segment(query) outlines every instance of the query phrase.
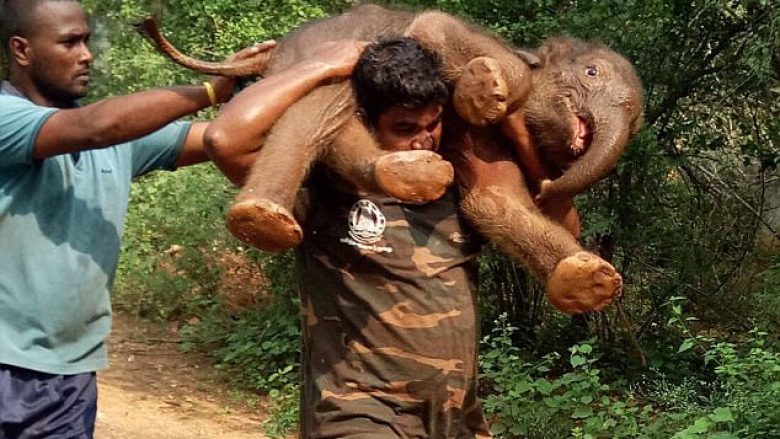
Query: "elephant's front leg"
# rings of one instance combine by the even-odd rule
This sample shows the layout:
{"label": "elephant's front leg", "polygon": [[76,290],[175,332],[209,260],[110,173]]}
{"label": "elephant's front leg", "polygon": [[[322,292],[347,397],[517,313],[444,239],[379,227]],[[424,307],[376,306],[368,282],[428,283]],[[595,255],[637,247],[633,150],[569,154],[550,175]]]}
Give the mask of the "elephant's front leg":
{"label": "elephant's front leg", "polygon": [[418,150],[390,152],[381,149],[369,131],[358,117],[353,116],[332,144],[323,158],[323,163],[357,188],[368,192],[385,194],[408,203],[426,203],[440,198],[453,181],[454,175],[452,165],[435,152],[426,150]]}
{"label": "elephant's front leg", "polygon": [[354,112],[354,100],[351,95],[351,88],[348,81],[318,88],[290,107],[272,128],[245,183],[227,214],[227,226],[232,234],[244,242],[261,250],[279,252],[296,246],[303,238],[302,230],[291,213],[297,192],[313,162],[317,160]]}
{"label": "elephant's front leg", "polygon": [[537,207],[542,214],[556,223],[562,225],[574,238],[579,239],[581,235],[581,225],[580,218],[573,199],[561,199],[549,202]]}
{"label": "elephant's front leg", "polygon": [[[534,196],[539,193],[542,184],[550,179],[550,173],[542,159],[528,131],[525,118],[521,111],[515,111],[507,116],[501,123],[502,134],[513,144],[518,163],[525,178],[526,186]],[[543,215],[562,225],[578,240],[581,232],[581,226],[578,213],[575,207],[573,198],[563,198],[549,201],[537,206]]]}
{"label": "elephant's front leg", "polygon": [[452,156],[462,193],[461,209],[463,213],[481,233],[503,251],[516,259],[546,284],[547,295],[551,303],[563,312],[574,314],[601,309],[610,303],[622,291],[622,278],[611,264],[595,255],[584,250],[572,235],[559,225],[547,219],[538,212],[528,191],[519,168],[509,155],[493,143],[497,133],[473,130],[463,136]]}

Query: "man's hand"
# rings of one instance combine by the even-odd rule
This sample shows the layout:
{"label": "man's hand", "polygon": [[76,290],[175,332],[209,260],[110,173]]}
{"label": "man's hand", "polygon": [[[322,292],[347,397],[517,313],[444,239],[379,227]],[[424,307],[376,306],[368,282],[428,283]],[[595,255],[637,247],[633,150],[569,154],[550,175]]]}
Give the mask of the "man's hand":
{"label": "man's hand", "polygon": [[[269,40],[246,48],[226,58],[226,61],[239,61],[248,59],[258,56],[258,62],[268,62],[269,57],[267,52],[275,48],[277,43],[273,40]],[[213,76],[209,78],[217,97],[217,102],[222,103],[227,102],[232,95],[236,82],[236,78],[221,76]]]}
{"label": "man's hand", "polygon": [[360,56],[368,43],[363,41],[349,40],[338,40],[324,43],[318,47],[315,53],[304,62],[310,64],[321,65],[328,71],[330,76],[335,78],[349,76],[352,72]]}

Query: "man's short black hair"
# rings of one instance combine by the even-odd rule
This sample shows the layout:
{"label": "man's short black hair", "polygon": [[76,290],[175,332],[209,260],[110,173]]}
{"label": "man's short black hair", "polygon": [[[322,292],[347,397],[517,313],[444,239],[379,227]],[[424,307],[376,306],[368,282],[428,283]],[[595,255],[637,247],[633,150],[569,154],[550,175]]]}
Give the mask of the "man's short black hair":
{"label": "man's short black hair", "polygon": [[79,2],[79,0],[0,0],[0,41],[2,42],[3,52],[7,54],[9,49],[8,44],[9,40],[15,35],[26,36],[34,25],[33,21],[35,11],[40,4],[52,1],[70,1]]}
{"label": "man's short black hair", "polygon": [[375,125],[380,115],[391,107],[396,106],[411,108],[420,108],[433,103],[445,103],[449,96],[449,89],[441,69],[441,59],[437,54],[422,47],[416,40],[406,37],[395,37],[383,39],[366,47],[357,64],[353,74],[353,84],[359,108],[368,125]]}
{"label": "man's short black hair", "polygon": [[0,72],[3,76],[7,74],[8,63],[10,62],[10,51],[9,42],[12,37],[17,35],[22,36],[27,36],[34,25],[35,11],[40,4],[51,1],[72,1],[80,3],[80,0],[0,0],[0,44],[2,44],[2,48],[0,48]]}

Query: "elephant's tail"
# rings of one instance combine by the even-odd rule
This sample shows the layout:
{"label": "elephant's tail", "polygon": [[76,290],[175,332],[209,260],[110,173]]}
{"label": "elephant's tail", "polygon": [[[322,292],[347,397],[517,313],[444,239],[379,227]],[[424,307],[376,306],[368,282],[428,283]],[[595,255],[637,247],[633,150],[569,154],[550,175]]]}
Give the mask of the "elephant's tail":
{"label": "elephant's tail", "polygon": [[273,49],[266,50],[250,58],[239,61],[209,62],[197,60],[182,53],[171,44],[162,34],[155,20],[151,17],[147,17],[142,21],[134,25],[137,31],[146,37],[152,40],[155,46],[161,53],[180,65],[189,69],[204,74],[237,77],[259,76],[265,71],[273,53]]}

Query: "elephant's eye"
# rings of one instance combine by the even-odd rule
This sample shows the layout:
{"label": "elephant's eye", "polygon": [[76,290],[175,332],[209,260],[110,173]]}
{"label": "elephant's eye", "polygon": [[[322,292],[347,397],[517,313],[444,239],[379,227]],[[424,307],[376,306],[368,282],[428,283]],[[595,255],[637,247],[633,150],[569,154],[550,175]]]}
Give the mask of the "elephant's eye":
{"label": "elephant's eye", "polygon": [[586,67],[585,71],[586,75],[593,77],[597,76],[599,71],[597,67],[593,65],[590,65]]}

